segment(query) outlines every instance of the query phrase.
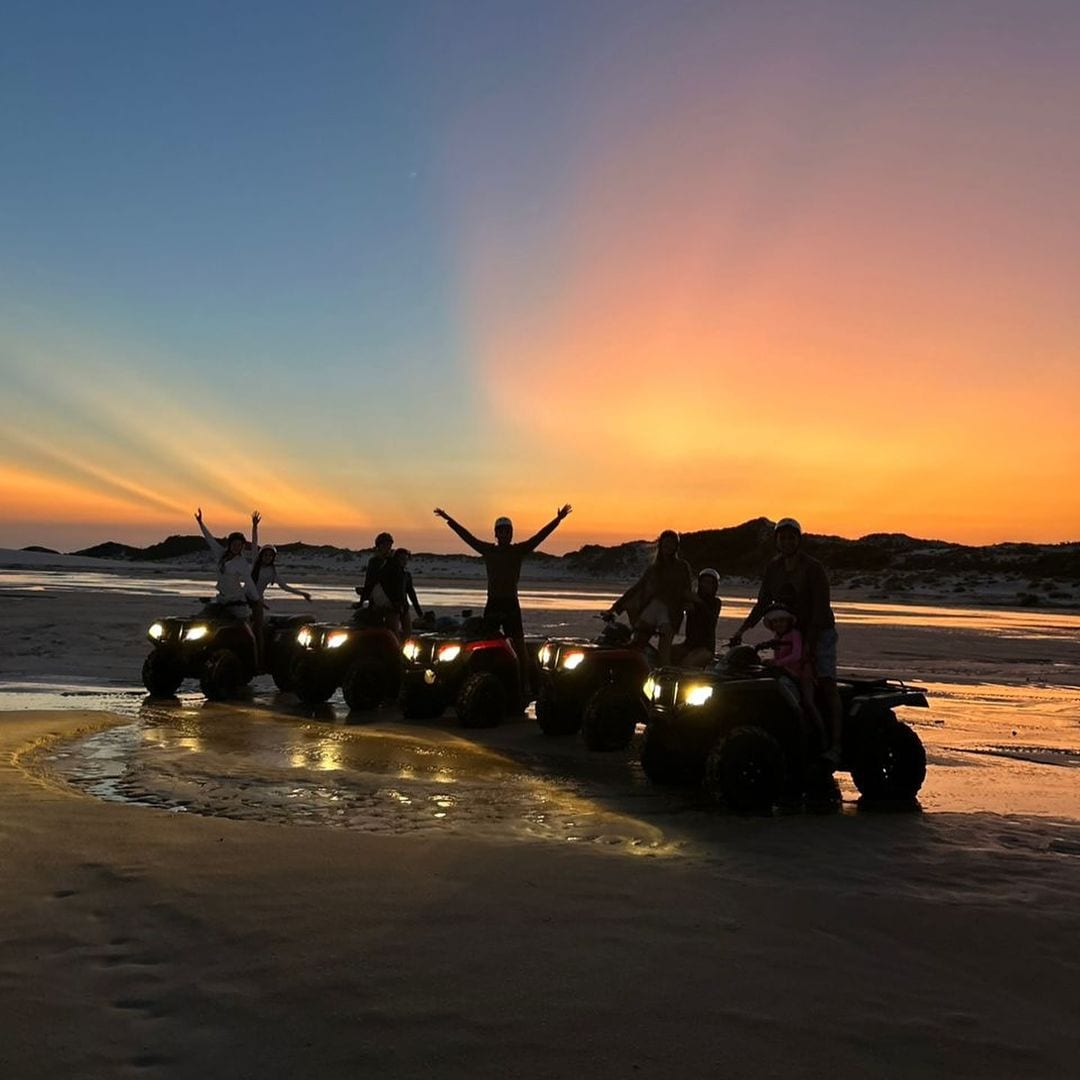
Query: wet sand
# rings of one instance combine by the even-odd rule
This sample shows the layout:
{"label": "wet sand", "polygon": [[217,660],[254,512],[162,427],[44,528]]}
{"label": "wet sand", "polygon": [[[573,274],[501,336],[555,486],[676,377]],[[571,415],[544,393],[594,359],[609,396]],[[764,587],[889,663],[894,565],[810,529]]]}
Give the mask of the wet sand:
{"label": "wet sand", "polygon": [[[593,1076],[1060,1076],[1072,1074],[1080,1044],[1074,1013],[1080,974],[1080,800],[1077,789],[1080,648],[1071,625],[970,627],[947,613],[896,626],[872,612],[841,627],[844,662],[893,674],[931,675],[932,710],[914,714],[931,759],[920,812],[866,813],[847,785],[841,813],[752,819],[716,813],[693,797],[650,788],[630,755],[589,755],[573,740],[546,740],[526,721],[466,737],[451,724],[407,725],[391,710],[350,719],[341,703],[306,711],[260,682],[249,701],[218,707],[187,693],[175,705],[148,703],[132,685],[144,649],[143,624],[162,612],[160,597],[101,597],[77,591],[4,597],[0,717],[0,827],[5,871],[0,880],[0,1011],[2,1077]],[[584,607],[532,617],[588,631]]]}
{"label": "wet sand", "polygon": [[1080,922],[1074,902],[1080,879],[1080,834],[1072,824],[968,814],[842,815],[828,818],[714,819],[709,859],[653,848],[647,856],[625,846],[501,842],[414,830],[313,829],[149,809],[82,797],[37,769],[29,745],[105,721],[99,713],[0,713],[0,821],[5,849],[0,1004],[8,1023],[0,1054],[4,1076],[222,1075],[251,1076],[566,1076],[1058,1076],[1070,1074],[1079,1046],[1074,1009]]}

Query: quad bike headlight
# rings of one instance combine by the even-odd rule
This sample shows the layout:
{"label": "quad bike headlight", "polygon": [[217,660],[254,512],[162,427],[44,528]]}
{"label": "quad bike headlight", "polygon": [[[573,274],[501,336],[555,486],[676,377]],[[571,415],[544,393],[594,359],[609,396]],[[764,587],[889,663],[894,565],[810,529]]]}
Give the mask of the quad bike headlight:
{"label": "quad bike headlight", "polygon": [[647,700],[654,701],[660,697],[661,691],[660,683],[650,675],[645,681],[643,685],[643,693]]}
{"label": "quad bike headlight", "polygon": [[311,627],[304,626],[297,632],[296,639],[297,643],[302,647],[307,648],[311,647],[314,640],[314,633]]}
{"label": "quad bike headlight", "polygon": [[461,646],[456,643],[442,645],[437,652],[437,661],[445,663],[455,660],[461,652]]}
{"label": "quad bike headlight", "polygon": [[159,622],[156,622],[148,628],[148,635],[152,640],[159,641],[164,637],[165,632],[165,628],[163,624]]}
{"label": "quad bike headlight", "polygon": [[329,633],[324,640],[325,646],[330,649],[335,649],[340,647],[349,639],[349,632],[344,630],[337,630]]}
{"label": "quad bike headlight", "polygon": [[538,658],[539,662],[542,667],[548,667],[552,661],[553,655],[553,649],[549,644],[545,644],[538,650]]}
{"label": "quad bike headlight", "polygon": [[200,624],[187,627],[184,633],[184,641],[196,641],[205,637],[209,632],[209,628],[205,625]]}
{"label": "quad bike headlight", "polygon": [[410,639],[405,642],[402,651],[405,659],[411,661],[415,661],[418,657],[420,653],[420,643],[414,639]]}
{"label": "quad bike headlight", "polygon": [[701,706],[710,700],[713,694],[713,687],[705,684],[690,684],[684,692],[684,701],[687,706]]}
{"label": "quad bike headlight", "polygon": [[585,659],[585,653],[582,651],[573,651],[564,655],[561,660],[561,665],[564,670],[575,670]]}

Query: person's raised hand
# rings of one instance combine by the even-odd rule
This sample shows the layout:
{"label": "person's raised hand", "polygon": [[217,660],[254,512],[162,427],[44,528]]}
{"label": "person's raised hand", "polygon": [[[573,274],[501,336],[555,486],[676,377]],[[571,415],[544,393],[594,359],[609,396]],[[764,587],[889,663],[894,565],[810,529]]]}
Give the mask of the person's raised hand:
{"label": "person's raised hand", "polygon": [[441,518],[445,520],[449,520],[449,516],[447,512],[441,508],[435,508],[433,512],[436,516]]}
{"label": "person's raised hand", "polygon": [[566,504],[557,511],[557,518],[560,520],[564,519],[568,514],[572,512],[572,507],[570,504]]}
{"label": "person's raised hand", "polygon": [[261,520],[261,515],[258,510],[254,510],[251,515],[251,518],[253,527],[258,525]]}
{"label": "person's raised hand", "polygon": [[201,507],[198,507],[195,513],[195,517],[197,521],[201,524],[203,520],[203,517]]}

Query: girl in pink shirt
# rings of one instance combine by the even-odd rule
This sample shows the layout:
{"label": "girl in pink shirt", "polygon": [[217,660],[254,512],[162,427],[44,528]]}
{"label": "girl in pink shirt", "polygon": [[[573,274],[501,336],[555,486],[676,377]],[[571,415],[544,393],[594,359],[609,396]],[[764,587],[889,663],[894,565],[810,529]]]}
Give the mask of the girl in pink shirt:
{"label": "girl in pink shirt", "polygon": [[784,607],[777,605],[764,615],[763,623],[775,636],[769,644],[774,651],[773,663],[780,668],[799,685],[802,699],[803,710],[817,730],[822,747],[826,742],[824,725],[815,703],[815,682],[812,661],[806,654],[801,633],[798,629],[796,617]]}

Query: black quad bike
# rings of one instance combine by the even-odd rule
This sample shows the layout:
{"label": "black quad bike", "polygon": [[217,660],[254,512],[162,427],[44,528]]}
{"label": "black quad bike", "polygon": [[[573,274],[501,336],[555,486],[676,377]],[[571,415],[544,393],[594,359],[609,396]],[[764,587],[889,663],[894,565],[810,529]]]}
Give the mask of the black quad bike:
{"label": "black quad bike", "polygon": [[[465,610],[460,620],[444,619],[436,632],[415,634],[406,641],[402,650],[404,665],[402,677],[401,706],[405,719],[431,719],[439,717],[449,705],[454,704],[459,722],[465,727],[489,727],[498,725],[506,716],[521,713],[525,704],[520,685],[518,660],[511,641],[502,634],[490,631],[482,618]],[[527,652],[533,658],[542,641],[538,639],[526,639]]]}
{"label": "black quad bike", "polygon": [[[667,667],[656,670],[644,684],[650,714],[641,756],[642,767],[651,781],[663,784],[703,784],[711,796],[736,811],[767,811],[780,803],[812,797],[808,785],[820,780],[820,747],[807,729],[797,684],[773,666],[762,664],[753,646],[741,645],[732,649],[708,672]],[[928,707],[926,691],[895,679],[838,680],[843,711],[842,756],[837,768],[848,771],[861,795],[869,801],[911,802],[926,778],[926,754],[918,734],[894,715],[899,706]],[[828,716],[827,703],[821,702],[821,713]]]}
{"label": "black quad bike", "polygon": [[[255,651],[255,639],[246,622],[236,618],[219,606],[208,603],[197,616],[171,616],[155,621],[147,631],[152,647],[142,667],[142,680],[149,694],[156,697],[172,697],[186,678],[198,679],[203,693],[209,700],[224,700],[234,697],[258,674]],[[310,614],[267,615],[264,621],[264,634],[266,645],[265,668],[280,689],[288,689],[295,656],[295,636],[298,627],[310,619]]]}
{"label": "black quad bike", "polygon": [[540,683],[536,707],[537,722],[544,734],[554,736],[569,735],[580,731],[589,750],[608,751],[626,748],[632,740],[637,723],[647,720],[647,704],[642,687],[656,660],[655,650],[632,644],[632,627],[601,615],[606,624],[596,639],[548,639],[539,650]]}
{"label": "black quad bike", "polygon": [[373,709],[398,697],[401,683],[402,658],[400,638],[388,624],[391,612],[356,604],[349,624],[323,623],[306,623],[295,633],[299,652],[292,671],[293,691],[305,704],[319,704],[328,700],[340,686],[349,709],[356,711]]}

